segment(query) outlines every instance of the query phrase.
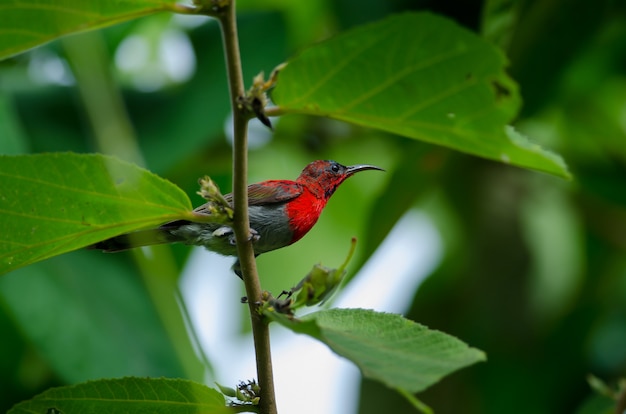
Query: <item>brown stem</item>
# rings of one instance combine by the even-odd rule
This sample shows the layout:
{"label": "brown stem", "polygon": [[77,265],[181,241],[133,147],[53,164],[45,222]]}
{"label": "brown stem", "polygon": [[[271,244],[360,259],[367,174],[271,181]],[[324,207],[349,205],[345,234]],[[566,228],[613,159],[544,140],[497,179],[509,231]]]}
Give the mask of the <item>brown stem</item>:
{"label": "brown stem", "polygon": [[259,411],[263,414],[277,414],[274,387],[270,348],[269,326],[257,310],[258,305],[262,298],[262,292],[258,276],[252,243],[250,239],[248,210],[247,177],[247,127],[250,114],[242,103],[245,94],[238,40],[235,7],[235,0],[231,0],[218,15],[222,32],[228,76],[234,123],[233,168],[234,229],[237,243],[238,254],[250,310],[256,358],[258,382],[261,390],[261,396],[259,404]]}

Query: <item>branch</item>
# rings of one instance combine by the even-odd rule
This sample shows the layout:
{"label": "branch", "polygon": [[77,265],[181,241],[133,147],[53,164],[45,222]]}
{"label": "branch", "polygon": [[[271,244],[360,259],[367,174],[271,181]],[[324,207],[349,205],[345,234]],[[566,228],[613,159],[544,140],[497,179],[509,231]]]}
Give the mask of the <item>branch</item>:
{"label": "branch", "polygon": [[234,123],[233,168],[233,190],[234,228],[237,244],[238,254],[250,310],[256,358],[258,382],[261,389],[261,397],[259,403],[260,412],[264,414],[277,414],[276,406],[270,348],[269,327],[257,308],[262,298],[262,292],[258,276],[252,243],[250,239],[248,209],[247,178],[247,127],[251,114],[242,103],[245,95],[238,40],[235,7],[235,0],[229,0],[216,14],[221,26],[224,46]]}

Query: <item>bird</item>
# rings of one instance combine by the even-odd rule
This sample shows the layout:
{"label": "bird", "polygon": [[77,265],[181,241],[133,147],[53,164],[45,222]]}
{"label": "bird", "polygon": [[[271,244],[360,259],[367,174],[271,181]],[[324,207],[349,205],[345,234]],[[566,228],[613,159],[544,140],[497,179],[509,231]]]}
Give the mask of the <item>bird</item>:
{"label": "bird", "polygon": [[[306,166],[296,180],[267,180],[247,186],[250,230],[255,256],[288,246],[298,241],[310,231],[316,223],[328,201],[337,189],[345,180],[358,172],[369,170],[385,170],[374,165],[364,164],[345,166],[333,160],[316,160]],[[177,220],[163,224],[156,228],[127,233],[98,242],[88,247],[108,252],[118,252],[136,247],[168,243],[180,243],[203,246],[209,250],[227,256],[237,256],[235,236],[233,228],[225,224],[205,222],[201,223],[184,220]],[[207,213],[208,203],[195,208],[194,212],[200,214]],[[241,271],[238,260],[233,266],[234,272],[241,278]],[[232,207],[233,197],[230,192],[223,197]]]}

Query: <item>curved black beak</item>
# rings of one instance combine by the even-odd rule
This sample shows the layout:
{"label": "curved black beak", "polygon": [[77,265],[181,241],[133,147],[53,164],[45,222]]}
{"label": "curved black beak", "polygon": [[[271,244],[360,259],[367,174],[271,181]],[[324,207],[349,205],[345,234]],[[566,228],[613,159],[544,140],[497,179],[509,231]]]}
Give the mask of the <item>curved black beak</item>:
{"label": "curved black beak", "polygon": [[385,170],[379,167],[371,165],[363,164],[357,164],[359,165],[355,165],[346,167],[346,175],[352,175],[358,172],[366,170],[374,170],[385,171]]}

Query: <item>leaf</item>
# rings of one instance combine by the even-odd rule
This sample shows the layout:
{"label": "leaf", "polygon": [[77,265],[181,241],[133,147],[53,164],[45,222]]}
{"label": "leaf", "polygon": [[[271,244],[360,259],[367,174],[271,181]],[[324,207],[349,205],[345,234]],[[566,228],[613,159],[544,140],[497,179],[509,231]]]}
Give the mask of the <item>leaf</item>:
{"label": "leaf", "polygon": [[231,412],[225,405],[224,398],[218,391],[188,380],[161,378],[157,379],[129,377],[120,379],[109,379],[87,382],[76,385],[50,389],[30,400],[19,403],[10,410],[8,414],[23,414],[42,413],[68,414],[133,413],[137,414],[146,413],[189,414],[193,413],[214,414]]}
{"label": "leaf", "polygon": [[77,383],[91,379],[130,376],[153,376],[184,377],[192,379],[202,379],[205,372],[202,364],[195,355],[191,343],[187,347],[187,353],[195,359],[195,372],[185,372],[184,365],[173,341],[189,342],[187,336],[176,338],[169,337],[144,286],[131,265],[99,252],[80,251],[70,255],[56,257],[44,263],[39,263],[17,270],[9,276],[0,278],[0,303],[10,314],[21,331],[21,335],[29,341],[40,357],[46,360],[55,373],[55,377],[66,383]]}
{"label": "leaf", "polygon": [[441,332],[435,331],[397,315],[360,309],[333,309],[316,312],[308,315],[301,320],[293,320],[275,313],[267,313],[270,317],[295,332],[312,336],[329,346],[333,351],[355,363],[365,377],[379,381],[391,388],[406,390],[411,393],[422,391],[456,370],[486,359],[485,355],[482,351],[469,347],[458,339]]}
{"label": "leaf", "polygon": [[121,1],[99,0],[68,0],[61,2],[53,0],[4,0],[0,6],[0,59],[12,56],[65,35],[108,26],[124,21],[157,12],[174,9],[175,0],[143,0]]}
{"label": "leaf", "polygon": [[181,218],[191,218],[191,203],[185,193],[173,184],[139,167],[107,156],[62,153],[15,156],[0,156],[0,226],[3,230],[0,236],[0,274],[34,262],[90,245],[104,239],[141,228]]}
{"label": "leaf", "polygon": [[26,139],[25,135],[16,112],[14,108],[12,100],[5,94],[0,91],[0,137],[3,137],[0,141],[0,153],[5,154],[18,154],[26,152],[27,148]]}
{"label": "leaf", "polygon": [[509,133],[506,128],[518,112],[521,100],[516,85],[505,72],[506,59],[500,51],[474,34],[441,17],[426,13],[412,14],[406,13],[355,29],[309,48],[291,60],[280,74],[271,98],[278,106],[276,113],[298,113],[326,116],[443,146],[482,157],[567,177],[569,173],[560,157]]}

